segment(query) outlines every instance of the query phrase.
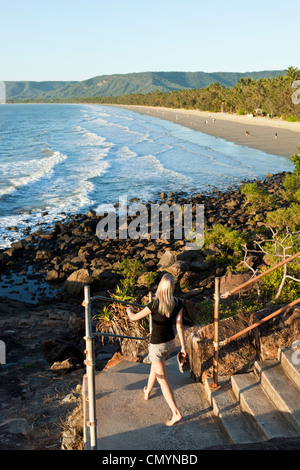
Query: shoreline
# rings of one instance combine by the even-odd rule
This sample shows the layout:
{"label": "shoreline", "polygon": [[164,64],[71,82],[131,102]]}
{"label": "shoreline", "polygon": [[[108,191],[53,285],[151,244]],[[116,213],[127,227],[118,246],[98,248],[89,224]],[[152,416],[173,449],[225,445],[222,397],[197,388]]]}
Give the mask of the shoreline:
{"label": "shoreline", "polygon": [[[0,337],[7,345],[7,364],[0,369],[2,388],[0,399],[4,421],[19,415],[21,422],[30,430],[25,437],[22,430],[17,434],[1,433],[0,438],[0,449],[38,450],[48,448],[63,448],[77,444],[80,451],[82,440],[82,418],[80,414],[81,392],[77,387],[84,374],[84,312],[81,305],[84,285],[91,285],[92,294],[111,298],[120,282],[120,275],[116,271],[118,263],[125,259],[135,260],[146,269],[146,274],[153,272],[156,276],[149,285],[142,273],[136,280],[134,296],[139,304],[144,304],[150,292],[154,292],[160,278],[165,271],[173,274],[176,279],[176,294],[182,298],[187,308],[187,327],[200,317],[202,302],[209,303],[213,301],[215,276],[226,277],[226,265],[218,260],[219,246],[212,244],[205,250],[185,250],[184,240],[177,240],[173,237],[153,239],[122,239],[100,240],[94,232],[99,219],[91,210],[84,214],[78,214],[63,223],[57,222],[51,232],[38,230],[0,254],[0,268],[2,275],[16,272],[15,287],[18,292],[18,301],[2,295],[0,309]],[[230,229],[255,234],[267,210],[255,210],[248,214],[245,209],[245,196],[238,190],[228,190],[224,193],[216,192],[210,195],[197,195],[180,202],[205,204],[205,227],[210,228],[221,223]],[[104,350],[98,341],[95,348],[95,366],[97,372],[125,357],[141,358],[147,353],[146,349],[138,349],[135,344],[117,348],[112,344]],[[261,182],[266,190],[275,197],[280,206],[285,204],[280,195],[284,173],[267,177]],[[27,289],[30,279],[36,284],[31,292],[32,302],[24,303],[23,292]],[[57,297],[44,297],[43,288],[46,282],[57,291]],[[77,441],[70,440],[70,435],[62,432],[62,421],[70,426],[72,418],[72,432]],[[171,203],[181,196],[174,193],[172,198],[165,194],[160,201]],[[252,260],[256,269],[264,261],[259,256]],[[32,268],[27,281],[24,272],[27,266]],[[108,303],[104,301],[94,307],[94,312]],[[204,311],[202,323],[208,321]],[[249,362],[252,356],[247,356]]]}
{"label": "shoreline", "polygon": [[[163,238],[160,232],[157,239],[151,237],[149,231],[147,238],[137,239],[121,238],[116,234],[115,238],[102,240],[95,234],[99,218],[93,210],[89,210],[85,213],[77,213],[69,216],[62,222],[56,221],[51,227],[37,228],[28,235],[17,240],[8,247],[0,250],[0,268],[1,272],[0,297],[17,301],[22,296],[23,302],[37,306],[49,302],[70,301],[69,295],[65,291],[64,287],[71,275],[78,271],[86,271],[88,283],[99,276],[102,272],[110,271],[113,263],[124,257],[126,252],[131,256],[146,262],[146,266],[151,272],[160,260],[157,254],[163,249],[179,251],[184,250],[184,237],[178,240],[174,237],[169,240]],[[247,218],[242,207],[245,199],[240,190],[241,182],[238,188],[229,187],[224,191],[213,189],[209,192],[203,192],[190,194],[174,193],[161,193],[157,201],[149,201],[145,204],[166,204],[170,207],[173,203],[180,204],[204,204],[205,208],[204,221],[204,229],[211,230],[215,224],[222,224],[232,230],[251,232],[258,227],[261,220],[261,210],[256,215],[256,210]],[[259,182],[272,194],[279,194],[282,187],[283,178],[286,172],[271,174]],[[104,275],[107,285],[116,280],[115,274]],[[70,279],[71,298],[73,298],[73,289],[78,281]],[[202,294],[203,289],[196,289],[195,295]],[[126,223],[130,223],[132,219],[129,215]],[[81,284],[82,278],[78,283],[78,288]],[[198,286],[194,284],[193,289]]]}
{"label": "shoreline", "polygon": [[[179,125],[235,143],[241,146],[247,146],[270,154],[289,157],[298,152],[298,146],[300,143],[300,122],[289,122],[274,118],[240,116],[235,114],[207,112],[195,110],[169,108],[161,107],[152,107],[136,105],[112,105],[123,108],[131,111],[169,121]],[[245,133],[249,131],[249,135]]]}

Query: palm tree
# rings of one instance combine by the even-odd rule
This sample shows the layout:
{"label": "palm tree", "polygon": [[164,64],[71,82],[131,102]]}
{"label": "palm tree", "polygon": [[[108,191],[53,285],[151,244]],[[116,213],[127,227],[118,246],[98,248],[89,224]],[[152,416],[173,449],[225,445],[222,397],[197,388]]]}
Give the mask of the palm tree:
{"label": "palm tree", "polygon": [[300,71],[299,69],[292,66],[291,66],[284,70],[285,72],[285,74],[284,79],[289,81],[293,81],[298,80],[300,79]]}

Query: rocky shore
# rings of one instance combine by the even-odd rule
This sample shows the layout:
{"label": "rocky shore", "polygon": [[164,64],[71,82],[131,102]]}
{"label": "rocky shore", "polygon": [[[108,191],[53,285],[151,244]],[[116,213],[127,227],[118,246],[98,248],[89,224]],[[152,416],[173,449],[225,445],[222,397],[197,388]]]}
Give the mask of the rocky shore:
{"label": "rocky shore", "polygon": [[[174,252],[177,263],[171,271],[179,281],[185,276],[189,288],[189,292],[182,291],[186,298],[194,297],[198,300],[209,294],[214,275],[222,275],[225,271],[211,261],[214,253],[220,252],[220,248],[212,247],[210,251],[194,250],[190,253],[185,252],[185,240],[166,240],[159,238],[155,240],[131,239],[100,240],[95,233],[99,219],[93,211],[89,211],[85,214],[76,214],[63,223],[58,221],[50,231],[43,231],[41,228],[31,233],[23,239],[12,243],[10,249],[0,250],[1,296],[10,285],[16,287],[17,299],[21,300],[25,296],[29,303],[46,303],[54,298],[72,303],[77,302],[78,296],[82,295],[82,287],[83,283],[94,284],[94,290],[106,291],[115,287],[118,280],[113,268],[115,264],[126,257],[139,260],[148,271],[155,271],[168,261],[169,266],[174,258],[160,260],[167,251]],[[205,209],[205,228],[209,230],[217,224],[252,235],[261,225],[267,209],[245,211],[245,198],[239,189],[228,188],[227,192],[221,192],[216,189],[207,194],[198,194],[188,197],[184,194],[172,194],[161,193],[160,198],[156,203],[176,204],[203,204]],[[288,204],[279,197],[284,173],[270,175],[261,184],[268,192],[276,197],[276,207],[282,207]],[[200,286],[201,290],[191,292],[191,287]],[[34,281],[35,286],[29,286],[29,281]],[[211,255],[208,262],[205,255]]]}
{"label": "rocky shore", "polygon": [[[145,274],[139,277],[135,291],[136,301],[141,305],[147,301],[149,290],[154,291],[162,273],[171,272],[176,278],[176,294],[185,300],[188,307],[185,320],[187,328],[196,320],[201,323],[201,304],[212,302],[215,276],[221,276],[227,282],[237,282],[232,278],[225,277],[226,265],[218,263],[216,255],[222,250],[222,246],[212,245],[201,250],[187,250],[184,240],[165,239],[147,240],[142,239],[110,240],[100,240],[95,232],[99,218],[93,211],[71,217],[63,223],[58,221],[50,232],[39,229],[0,252],[0,273],[1,277],[0,304],[0,339],[6,344],[6,362],[0,369],[1,384],[0,395],[1,420],[0,425],[0,449],[40,449],[81,448],[81,412],[80,408],[82,379],[84,372],[84,310],[81,306],[84,284],[90,284],[93,295],[110,297],[120,282],[116,268],[119,262],[127,258],[140,261],[146,271],[156,273],[157,277],[150,287],[145,280]],[[245,198],[239,189],[228,188],[225,193],[214,189],[208,194],[161,194],[158,202],[170,204],[175,203],[205,204],[205,228],[209,230],[217,224],[255,236],[256,230],[261,226],[264,210],[245,211]],[[280,195],[284,173],[269,175],[260,184],[275,197],[278,207],[286,205]],[[96,348],[97,366],[100,370],[120,348],[119,343],[106,343],[103,348],[99,341]],[[257,257],[253,260],[254,266],[262,266],[262,257]],[[108,304],[100,301],[96,309]],[[142,356],[147,351],[139,351]]]}

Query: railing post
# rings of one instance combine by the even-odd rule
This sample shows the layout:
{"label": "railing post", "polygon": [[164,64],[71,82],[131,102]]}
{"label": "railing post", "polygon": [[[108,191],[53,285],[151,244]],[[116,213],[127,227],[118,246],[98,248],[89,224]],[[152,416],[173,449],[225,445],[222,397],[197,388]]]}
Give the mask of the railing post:
{"label": "railing post", "polygon": [[97,433],[96,410],[95,387],[95,372],[94,349],[94,340],[92,332],[91,319],[90,291],[90,286],[84,286],[85,310],[85,324],[86,334],[85,338],[86,344],[86,359],[85,361],[87,377],[88,387],[89,420],[88,422],[88,426],[90,430],[90,434],[91,450],[97,450]]}
{"label": "railing post", "polygon": [[213,344],[214,348],[213,363],[213,380],[210,388],[215,390],[219,388],[218,383],[218,366],[219,344],[219,314],[220,292],[220,278],[216,276],[215,280],[215,284],[214,305],[214,339]]}

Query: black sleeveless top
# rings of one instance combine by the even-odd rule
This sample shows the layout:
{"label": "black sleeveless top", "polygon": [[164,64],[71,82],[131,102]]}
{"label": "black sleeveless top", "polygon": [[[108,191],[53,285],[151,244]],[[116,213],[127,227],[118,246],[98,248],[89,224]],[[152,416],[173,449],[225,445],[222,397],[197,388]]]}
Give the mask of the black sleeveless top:
{"label": "black sleeveless top", "polygon": [[146,305],[151,311],[152,321],[152,331],[150,341],[150,343],[154,344],[158,344],[170,341],[175,338],[175,333],[173,328],[176,318],[180,311],[183,305],[181,299],[174,297],[175,305],[171,315],[169,318],[159,313],[158,310],[159,300],[155,299]]}

